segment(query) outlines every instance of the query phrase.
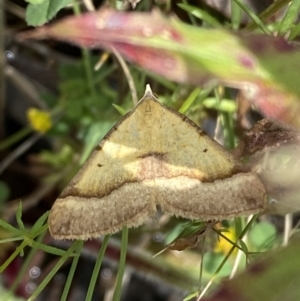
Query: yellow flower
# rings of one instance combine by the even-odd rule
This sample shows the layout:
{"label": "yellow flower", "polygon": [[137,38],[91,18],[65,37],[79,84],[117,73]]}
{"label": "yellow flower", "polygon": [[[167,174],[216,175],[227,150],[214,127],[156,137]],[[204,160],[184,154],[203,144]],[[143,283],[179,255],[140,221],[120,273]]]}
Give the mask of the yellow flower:
{"label": "yellow flower", "polygon": [[[217,252],[221,252],[225,254],[227,254],[232,247],[233,245],[225,239],[223,237],[219,236],[219,238],[214,248],[214,251]],[[234,242],[236,241],[236,236],[234,228],[230,227],[229,229],[228,227],[228,232],[223,232],[221,233],[231,241]]]}
{"label": "yellow flower", "polygon": [[52,123],[50,115],[48,112],[40,110],[36,108],[29,108],[27,111],[27,118],[31,126],[34,130],[38,132],[43,133],[47,132],[52,126]]}

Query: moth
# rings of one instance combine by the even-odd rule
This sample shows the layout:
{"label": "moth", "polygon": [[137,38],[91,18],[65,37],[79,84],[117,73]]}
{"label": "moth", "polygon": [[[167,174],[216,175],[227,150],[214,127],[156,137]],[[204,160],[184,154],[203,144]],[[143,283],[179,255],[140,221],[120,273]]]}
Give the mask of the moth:
{"label": "moth", "polygon": [[176,216],[194,220],[199,219],[204,221],[224,219],[253,214],[263,210],[265,206],[265,189],[257,175],[244,169],[224,148],[208,136],[193,122],[185,116],[161,104],[153,94],[148,84],[145,93],[134,109],[123,117],[105,136],[70,183],[62,192],[52,207],[49,217],[49,229],[52,236],[57,239],[87,239],[117,232],[124,226],[136,227],[155,214],[158,206],[164,211]]}

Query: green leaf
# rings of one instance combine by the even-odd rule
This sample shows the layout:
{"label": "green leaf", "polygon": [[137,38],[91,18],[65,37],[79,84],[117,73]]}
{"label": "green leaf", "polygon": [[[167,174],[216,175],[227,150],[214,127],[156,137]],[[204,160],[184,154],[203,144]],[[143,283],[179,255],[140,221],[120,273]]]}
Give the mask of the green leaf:
{"label": "green leaf", "polygon": [[231,1],[231,19],[232,27],[235,31],[236,30],[239,28],[242,21],[242,9],[233,1]]}
{"label": "green leaf", "polygon": [[50,254],[61,256],[65,255],[66,251],[55,247],[50,246],[34,241],[32,247],[39,250],[42,250]]}
{"label": "green leaf", "polygon": [[289,31],[291,30],[292,25],[297,17],[299,13],[300,5],[300,1],[298,0],[294,0],[290,2],[290,3],[284,17],[283,18],[280,24],[278,31],[278,35],[283,35]]}
{"label": "green leaf", "polygon": [[243,1],[239,0],[234,0],[235,3],[251,18],[254,23],[256,23],[257,27],[258,27],[265,33],[270,34],[270,32],[266,26],[262,21],[259,16],[258,16],[246,5],[245,5]]}
{"label": "green leaf", "polygon": [[253,245],[255,245],[258,249],[259,250],[268,249],[273,244],[276,237],[276,229],[274,225],[268,222],[261,222],[256,224],[250,229],[249,234],[249,239]]}
{"label": "green leaf", "polygon": [[[268,19],[269,19],[273,16],[277,15],[284,6],[286,6],[289,1],[283,0],[277,0],[279,1],[275,1],[265,8],[265,10],[258,15],[259,19],[266,23]],[[250,32],[254,30],[258,27],[258,24],[256,22],[252,21],[253,22],[248,23],[246,27],[243,29],[247,32]]]}
{"label": "green leaf", "polygon": [[32,227],[30,232],[34,234],[36,231],[40,231],[39,230],[43,225],[45,221],[48,217],[49,213],[49,211],[48,211],[44,213],[35,223]]}
{"label": "green leaf", "polygon": [[[218,268],[223,261],[224,257],[224,255],[219,253],[207,252],[204,257],[203,266],[204,270],[211,274],[213,274]],[[224,265],[221,270],[218,274],[219,277],[225,277],[229,275],[230,275],[232,268],[232,264],[230,261],[226,261]]]}
{"label": "green leaf", "polygon": [[115,109],[123,116],[127,113],[122,107],[115,104],[112,104]]}
{"label": "green leaf", "polygon": [[213,27],[217,28],[221,28],[222,26],[217,19],[207,12],[199,8],[186,4],[181,3],[177,5],[182,9],[196,17],[204,21],[209,24]]}
{"label": "green leaf", "polygon": [[4,239],[2,239],[0,240],[0,244],[14,241],[22,240],[24,239],[24,235],[19,236],[13,237],[12,237]]}
{"label": "green leaf", "polygon": [[44,24],[50,20],[56,15],[58,11],[65,7],[69,4],[73,2],[73,0],[31,0],[29,5],[27,6],[26,11],[26,21],[28,25],[35,26],[39,26]]}
{"label": "green leaf", "polygon": [[239,244],[243,252],[246,254],[248,253],[248,248],[246,244],[245,244],[243,240],[239,240]]}
{"label": "green leaf", "polygon": [[293,40],[293,39],[297,38],[300,33],[300,24],[298,23],[297,25],[291,28],[291,31],[289,36],[289,40]]}
{"label": "green leaf", "polygon": [[22,235],[22,231],[21,231],[16,228],[12,226],[6,222],[4,220],[0,219],[0,227],[2,227],[8,231],[14,234],[20,236],[18,235]]}
{"label": "green leaf", "polygon": [[180,113],[185,114],[193,103],[199,94],[201,90],[200,88],[195,88],[192,92],[184,102],[181,106],[179,110]]}

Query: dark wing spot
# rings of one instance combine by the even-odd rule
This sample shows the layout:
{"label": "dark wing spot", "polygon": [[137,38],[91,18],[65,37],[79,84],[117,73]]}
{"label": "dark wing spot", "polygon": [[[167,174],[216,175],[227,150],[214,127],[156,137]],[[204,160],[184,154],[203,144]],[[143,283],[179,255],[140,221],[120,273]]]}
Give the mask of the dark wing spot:
{"label": "dark wing spot", "polygon": [[95,150],[99,151],[103,148],[99,145],[97,145],[95,148]]}
{"label": "dark wing spot", "polygon": [[209,150],[205,148],[203,151],[205,153]]}
{"label": "dark wing spot", "polygon": [[104,165],[100,164],[97,164],[98,167],[102,167]]}
{"label": "dark wing spot", "polygon": [[166,154],[167,153],[157,152],[150,152],[143,154],[137,157],[137,158],[141,158],[154,157],[161,159],[163,159],[163,158]]}

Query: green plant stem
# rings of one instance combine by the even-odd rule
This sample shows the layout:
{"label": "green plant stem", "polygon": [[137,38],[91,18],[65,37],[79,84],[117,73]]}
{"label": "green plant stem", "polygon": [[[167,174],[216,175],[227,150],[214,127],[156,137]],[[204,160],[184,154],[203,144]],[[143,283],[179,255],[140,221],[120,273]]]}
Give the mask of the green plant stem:
{"label": "green plant stem", "polygon": [[[36,237],[40,235],[45,231],[47,230],[48,226],[47,224],[46,224],[39,228],[37,232],[32,233],[25,231],[27,230],[21,231],[13,227],[2,220],[0,218],[0,226],[4,227],[6,230],[10,231],[19,235],[21,234],[23,239],[23,241],[16,249],[11,255],[2,265],[0,268],[0,272],[1,274],[14,259],[19,253],[22,254],[23,250],[27,245],[32,246],[32,240]],[[47,213],[43,215],[47,218]]]}
{"label": "green plant stem", "polygon": [[[26,259],[22,265],[22,267],[18,274],[9,290],[8,294],[11,295],[15,290],[19,284],[24,275],[24,274],[27,270],[29,265],[32,261],[33,258],[35,254],[38,250],[33,248],[32,248],[28,254],[26,258]],[[41,242],[43,239],[46,233],[47,232],[43,232],[37,239],[37,242]],[[6,300],[5,297],[4,299]]]}
{"label": "green plant stem", "polygon": [[297,17],[299,12],[300,4],[300,0],[294,0],[292,1],[291,1],[289,6],[284,17],[283,18],[280,23],[280,25],[278,29],[278,35],[284,36],[283,35],[290,31],[293,26],[294,21]]}
{"label": "green plant stem", "polygon": [[[230,256],[234,250],[236,247],[237,249],[237,242],[242,239],[249,229],[255,220],[256,220],[257,216],[258,215],[254,215],[252,218],[243,230],[236,241],[236,242],[231,248],[228,253],[224,258],[220,265],[214,274],[212,278],[213,278],[219,273]],[[224,237],[225,239],[225,236]]]}
{"label": "green plant stem", "polygon": [[202,27],[206,28],[207,27],[218,28],[222,28],[222,26],[216,18],[215,18],[210,14],[204,10],[194,6],[183,3],[179,3],[178,6],[179,7],[184,10],[189,14],[192,16],[193,16],[202,21]]}
{"label": "green plant stem", "polygon": [[20,200],[19,202],[16,213],[16,219],[19,229],[21,229],[21,231],[24,231],[25,230],[25,226],[22,220],[22,203]]}
{"label": "green plant stem", "polygon": [[238,6],[234,0],[231,0],[231,13],[232,17],[231,19],[232,27],[234,30],[238,30],[240,26],[241,22],[242,12],[241,8]]}
{"label": "green plant stem", "polygon": [[239,218],[235,218],[234,220],[235,226],[235,230],[236,236],[239,236],[242,231],[243,228],[245,224],[245,218],[237,217]]}
{"label": "green plant stem", "polygon": [[110,236],[108,235],[106,235],[103,240],[101,248],[96,262],[94,268],[93,272],[88,289],[87,294],[85,301],[89,301],[93,299],[92,298],[96,282],[98,277],[102,262],[104,257],[105,251],[107,247]]}
{"label": "green plant stem", "polygon": [[[197,26],[197,21],[195,17],[189,12],[187,10],[187,13],[192,25]],[[183,3],[186,5],[188,5],[188,2],[186,0],[182,0],[182,4]]]}
{"label": "green plant stem", "polygon": [[42,233],[48,229],[48,224],[45,224],[39,228],[35,234],[34,232],[34,237],[33,238],[38,236]]}
{"label": "green plant stem", "polygon": [[31,247],[38,250],[43,251],[50,254],[59,256],[63,256],[66,252],[67,251],[58,248],[47,245],[34,241]]}
{"label": "green plant stem", "polygon": [[28,245],[28,241],[27,240],[23,240],[23,241],[16,249],[11,255],[3,264],[0,268],[0,273],[2,273],[8,266],[17,256],[20,252],[21,253],[24,248]]}
{"label": "green plant stem", "polygon": [[119,301],[121,298],[122,287],[122,283],[125,267],[126,262],[126,258],[128,242],[128,228],[125,226],[122,231],[122,236],[121,249],[119,265],[117,277],[115,290],[114,292],[113,301]]}
{"label": "green plant stem", "polygon": [[[288,4],[292,0],[278,0],[276,1],[275,1],[268,7],[258,16],[260,20],[265,21],[267,20],[274,15],[282,8]],[[255,30],[258,26],[259,25],[255,22],[253,21],[247,25],[243,30],[246,31],[251,31]]]}
{"label": "green plant stem", "polygon": [[202,285],[201,286],[203,271],[204,255],[206,254],[204,253],[205,247],[205,241],[206,235],[204,234],[202,238],[201,245],[201,251],[202,249],[201,254],[202,252],[201,258],[202,256],[200,263],[199,280],[199,285],[198,289],[200,293],[201,289]]}
{"label": "green plant stem", "polygon": [[28,300],[29,301],[34,301],[36,298],[46,286],[65,262],[71,255],[76,248],[80,245],[81,241],[76,241],[66,252],[58,261],[56,264],[45,278],[36,289],[32,295]]}
{"label": "green plant stem", "polygon": [[291,31],[289,36],[288,39],[290,41],[296,38],[297,38],[300,33],[300,25],[298,22],[298,24],[291,28]]}
{"label": "green plant stem", "polygon": [[11,237],[12,238],[2,239],[0,240],[0,244],[3,244],[4,243],[16,241],[23,240],[24,236],[22,234],[21,236]]}
{"label": "green plant stem", "polygon": [[225,240],[231,244],[236,248],[242,251],[243,251],[243,249],[235,243],[232,241],[221,232],[220,232],[217,230],[213,228],[212,227],[213,231],[214,231]]}
{"label": "green plant stem", "polygon": [[217,100],[219,113],[220,114],[221,122],[223,129],[225,144],[225,146],[229,149],[233,149],[235,146],[235,140],[233,126],[232,118],[231,118],[230,114],[227,113],[220,110],[220,106],[221,100],[220,93],[218,92],[218,88],[215,88],[214,91],[215,96]]}
{"label": "green plant stem", "polygon": [[[241,240],[247,232],[257,217],[255,214],[243,230],[239,236],[236,241],[231,248],[220,264],[217,269],[212,276],[210,281],[208,283],[205,288],[201,293],[197,300],[200,300],[204,295],[210,286],[213,282],[216,277],[216,276],[221,270],[233,252],[235,248],[238,248],[237,242]],[[225,236],[221,235],[224,239],[228,239]],[[218,234],[220,235],[219,231]]]}
{"label": "green plant stem", "polygon": [[[96,98],[97,97],[97,93],[94,84],[91,60],[90,51],[86,48],[82,48],[81,50],[83,58],[83,62],[84,64],[87,81],[91,95]],[[73,3],[73,10],[75,15],[79,16],[81,13],[79,5],[78,5],[75,0]]]}
{"label": "green plant stem", "polygon": [[32,132],[32,129],[28,127],[25,127],[10,136],[4,140],[0,143],[0,151],[4,150],[16,143],[27,136]]}
{"label": "green plant stem", "polygon": [[256,24],[265,34],[270,35],[272,35],[271,34],[270,30],[269,30],[258,16],[243,3],[242,1],[238,0],[234,0],[234,1]]}
{"label": "green plant stem", "polygon": [[236,146],[235,143],[235,138],[233,124],[233,120],[232,115],[226,112],[221,112],[223,120],[224,129],[227,129],[224,132],[226,146],[228,149],[232,149]]}
{"label": "green plant stem", "polygon": [[67,300],[67,298],[72,281],[74,276],[75,272],[80,256],[81,251],[83,246],[84,241],[80,241],[78,245],[77,250],[74,252],[79,256],[75,256],[73,259],[73,261],[70,269],[66,283],[61,297],[61,301],[63,301]]}
{"label": "green plant stem", "polygon": [[95,87],[93,83],[93,76],[92,69],[91,58],[89,50],[87,48],[83,48],[82,50],[83,60],[85,68],[86,75],[89,87],[90,92],[96,99],[97,93]]}
{"label": "green plant stem", "polygon": [[197,87],[192,91],[188,97],[181,106],[179,110],[180,113],[185,114],[194,102],[201,91],[201,89]]}

